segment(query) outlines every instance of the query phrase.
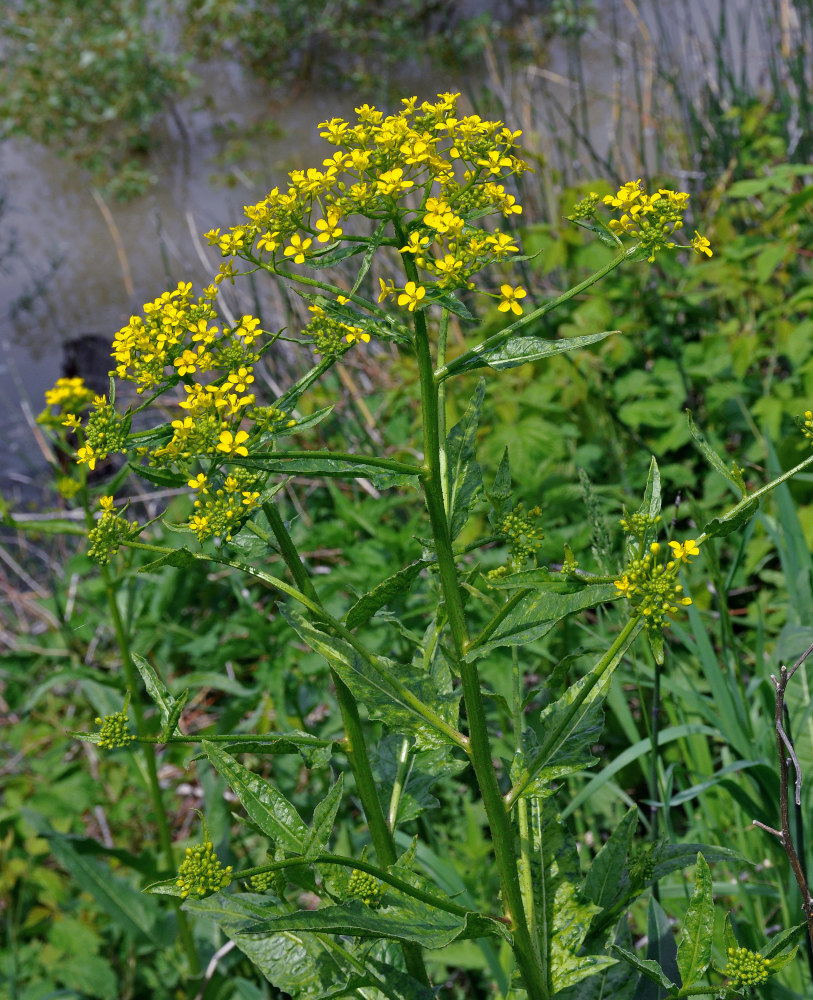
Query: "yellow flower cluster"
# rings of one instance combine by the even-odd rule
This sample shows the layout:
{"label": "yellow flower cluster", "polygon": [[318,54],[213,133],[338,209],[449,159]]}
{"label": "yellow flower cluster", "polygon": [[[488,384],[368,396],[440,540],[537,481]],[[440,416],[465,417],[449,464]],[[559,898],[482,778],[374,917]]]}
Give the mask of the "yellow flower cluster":
{"label": "yellow flower cluster", "polygon": [[143,307],[144,317],[133,316],[127,325],[114,334],[113,353],[117,377],[137,383],[139,393],[167,385],[172,380],[210,372],[229,373],[256,363],[257,355],[251,348],[260,334],[258,319],[245,315],[233,329],[221,329],[212,302],[217,290],[211,285],[197,300],[192,300],[192,283],[180,282],[176,289],[166,292]]}
{"label": "yellow flower cluster", "polygon": [[[81,377],[58,378],[52,388],[45,392],[46,409],[37,416],[37,422],[56,430],[66,427],[70,430],[76,429],[82,423],[76,415],[87,408],[94,398],[94,392],[86,386]],[[59,408],[59,413],[54,412],[54,408]]]}
{"label": "yellow flower cluster", "polygon": [[[519,133],[475,115],[458,117],[458,94],[440,94],[436,102],[417,103],[417,98],[404,99],[400,113],[387,116],[367,104],[357,108],[355,125],[336,117],[320,124],[320,135],[339,149],[318,168],[291,171],[288,190],[273,189],[261,202],[245,207],[245,221],[223,236],[218,228],[205,235],[227,257],[237,256],[275,271],[280,263],[320,263],[320,258],[332,253],[338,240],[358,241],[361,237],[348,235],[354,216],[395,224],[396,244],[439,290],[473,287],[471,277],[486,265],[519,252],[510,235],[472,225],[472,220],[495,212],[509,218],[522,212],[513,195],[504,188],[505,179],[530,169],[515,153]],[[424,284],[412,280],[401,292],[398,303],[412,312],[432,301]],[[508,299],[511,311],[521,311],[518,292]],[[383,287],[382,299],[397,289]]]}
{"label": "yellow flower cluster", "polygon": [[509,552],[507,565],[488,572],[489,579],[497,579],[509,573],[518,573],[529,559],[535,564],[536,554],[544,538],[544,532],[537,522],[541,514],[540,508],[536,506],[525,513],[524,504],[521,502],[496,522],[495,529],[499,534],[506,538],[509,544]]}
{"label": "yellow flower cluster", "polygon": [[324,356],[338,356],[345,352],[354,342],[370,342],[370,335],[364,328],[345,322],[341,318],[328,314],[319,304],[308,307],[313,314],[312,319],[303,330],[303,334],[312,338],[314,343],[314,353]]}
{"label": "yellow flower cluster", "polygon": [[668,543],[671,550],[670,556],[664,564],[658,559],[662,546],[656,542],[651,544],[647,553],[631,560],[621,577],[613,582],[620,595],[631,601],[636,612],[643,614],[648,630],[657,631],[663,627],[666,615],[677,613],[678,605],[689,606],[692,602],[690,597],[680,597],[684,588],[678,581],[679,567],[700,553],[695,539],[688,539],[683,544],[673,540]]}
{"label": "yellow flower cluster", "polygon": [[[689,194],[663,188],[650,195],[643,189],[641,179],[625,183],[614,195],[607,195],[602,199],[594,191],[576,204],[568,217],[572,220],[593,219],[606,231],[607,229],[617,237],[628,236],[638,240],[642,248],[649,251],[648,261],[653,262],[657,251],[677,246],[670,238],[672,234],[683,227]],[[696,231],[689,245],[699,255],[712,256],[710,241]],[[606,224],[596,211],[600,202],[620,214]]]}
{"label": "yellow flower cluster", "polygon": [[121,513],[115,509],[113,497],[105,496],[100,498],[99,503],[102,510],[102,516],[95,523],[88,534],[89,547],[88,552],[89,557],[100,565],[108,564],[112,555],[116,553],[122,543],[133,537],[138,533],[139,527],[137,523],[129,521]]}

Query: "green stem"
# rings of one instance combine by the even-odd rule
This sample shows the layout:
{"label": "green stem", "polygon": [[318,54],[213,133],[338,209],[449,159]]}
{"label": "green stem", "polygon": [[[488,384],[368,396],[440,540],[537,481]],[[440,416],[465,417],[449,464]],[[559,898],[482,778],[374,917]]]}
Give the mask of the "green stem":
{"label": "green stem", "polygon": [[[479,676],[476,666],[462,659],[469,641],[462,597],[443,498],[440,462],[438,387],[434,378],[425,317],[419,310],[414,316],[415,342],[420,379],[424,442],[424,472],[421,478],[437,555],[439,576],[459,671],[469,727],[470,756],[489,824],[504,902],[511,919],[514,933],[514,951],[518,967],[528,993],[535,1000],[546,1000],[550,995],[549,974],[542,966],[539,954],[532,941],[520,890],[514,846],[515,833],[501,797],[494,767]],[[409,280],[419,281],[415,266],[408,253],[403,259]]]}
{"label": "green stem", "polygon": [[[519,831],[520,856],[518,866],[521,892],[533,942],[539,941],[531,862],[531,839],[527,800],[521,798],[517,805],[517,820]],[[520,667],[518,647],[514,646],[511,651],[512,655],[512,697],[514,745],[517,753],[521,755],[524,764],[523,741],[523,675]]]}
{"label": "green stem", "polygon": [[395,831],[400,803],[403,792],[411,767],[410,743],[408,739],[404,737],[399,751],[397,771],[394,779],[387,819],[387,826],[392,835]]}
{"label": "green stem", "polygon": [[232,881],[248,879],[255,875],[278,871],[307,864],[331,864],[364,872],[374,876],[383,882],[421,902],[458,916],[479,915],[495,921],[504,923],[506,918],[489,914],[483,914],[466,908],[448,898],[439,896],[421,889],[382,868],[364,860],[342,855],[324,854],[311,858],[292,856],[280,861],[239,871],[232,875]]}
{"label": "green stem", "polygon": [[637,245],[610,261],[583,281],[572,287],[559,296],[545,303],[537,309],[517,320],[504,329],[488,338],[479,345],[463,353],[447,365],[442,363],[434,373],[434,378],[440,383],[460,369],[465,369],[467,362],[486,350],[492,349],[506,342],[510,337],[529,323],[548,313],[588,288],[637,253],[639,249]]}
{"label": "green stem", "polygon": [[[357,704],[350,690],[336,672],[330,669],[338,700],[346,735],[345,749],[355,781],[376,853],[383,866],[393,865],[397,858],[394,841],[385,819],[370,762]],[[326,615],[316,590],[275,504],[269,501],[262,506],[284,560],[298,587],[315,605],[321,617]],[[420,947],[414,944],[401,943],[407,970],[417,980],[429,986],[429,982]]]}
{"label": "green stem", "polygon": [[[141,690],[136,669],[131,656],[129,639],[123,623],[116,599],[116,591],[107,566],[100,566],[100,575],[105,589],[108,607],[123,664],[127,688],[130,693],[136,732],[140,735],[144,733],[144,717],[140,699]],[[169,823],[158,779],[154,746],[144,747],[143,756],[145,762],[149,789],[157,824],[159,842],[168,870],[175,870],[176,864]],[[193,978],[201,974],[200,963],[186,914],[178,906],[176,913],[178,932]],[[92,527],[92,518],[88,509],[88,516]]]}

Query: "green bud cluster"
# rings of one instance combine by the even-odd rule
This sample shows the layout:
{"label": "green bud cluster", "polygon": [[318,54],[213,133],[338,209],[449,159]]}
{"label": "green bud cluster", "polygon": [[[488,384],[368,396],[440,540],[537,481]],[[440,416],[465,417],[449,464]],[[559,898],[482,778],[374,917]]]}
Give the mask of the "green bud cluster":
{"label": "green bud cluster", "polygon": [[113,406],[102,396],[95,396],[92,404],[93,409],[84,428],[86,444],[91,448],[96,460],[102,460],[110,454],[124,451],[127,438],[127,431],[123,422],[116,412]]}
{"label": "green bud cluster", "polygon": [[95,722],[100,728],[98,745],[100,749],[109,750],[126,746],[135,739],[135,735],[129,732],[126,708],[122,710],[104,717],[96,717]]}
{"label": "green bud cluster", "polygon": [[208,841],[202,844],[187,848],[185,858],[179,866],[176,884],[181,890],[182,899],[192,895],[198,898],[203,898],[227,886],[231,881],[232,866],[224,868],[214,852],[212,843]]}
{"label": "green bud cluster", "polygon": [[275,883],[275,872],[262,872],[252,875],[248,881],[252,889],[257,892],[264,892],[274,887]]}
{"label": "green bud cluster", "polygon": [[106,565],[117,551],[121,543],[133,536],[137,530],[137,524],[126,519],[112,510],[107,510],[88,533],[89,548],[87,553],[91,559],[100,565]]}
{"label": "green bud cluster", "polygon": [[379,906],[383,893],[383,887],[380,881],[373,876],[353,868],[346,890],[348,898],[359,898],[367,905],[373,908]]}
{"label": "green bud cluster", "polygon": [[724,973],[734,985],[752,987],[765,982],[769,976],[770,960],[763,958],[760,953],[751,951],[744,947],[728,947],[728,961]]}
{"label": "green bud cluster", "polygon": [[600,199],[598,194],[591,192],[588,196],[576,203],[567,218],[571,221],[591,218],[595,215],[596,209]]}
{"label": "green bud cluster", "polygon": [[344,322],[337,318],[328,314],[319,306],[311,306],[310,310],[314,315],[303,331],[305,335],[310,336],[314,342],[314,353],[318,354],[323,357],[330,356],[339,356],[345,353],[353,343],[359,340],[369,341],[370,337],[360,328]]}
{"label": "green bud cluster", "polygon": [[536,506],[526,513],[524,509],[524,504],[520,502],[497,522],[495,529],[509,541],[509,571],[518,572],[528,560],[535,560],[536,553],[541,545],[544,535],[542,528],[536,523],[541,513],[540,507]]}
{"label": "green bud cluster", "polygon": [[623,530],[628,534],[633,536],[642,544],[644,539],[649,531],[657,525],[661,520],[661,515],[652,516],[636,512],[630,515],[626,515],[620,519],[620,524]]}

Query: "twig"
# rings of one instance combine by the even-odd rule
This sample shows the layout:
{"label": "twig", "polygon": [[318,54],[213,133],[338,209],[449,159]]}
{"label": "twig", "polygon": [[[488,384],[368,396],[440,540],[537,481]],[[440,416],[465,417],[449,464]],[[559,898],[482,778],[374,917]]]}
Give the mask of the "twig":
{"label": "twig", "polygon": [[776,689],[775,726],[780,773],[780,815],[781,827],[778,831],[754,819],[754,825],[776,836],[785,852],[799,888],[808,929],[808,956],[813,978],[813,900],[804,870],[791,835],[789,809],[789,766],[792,761],[795,771],[794,801],[798,808],[801,803],[801,769],[797,756],[783,724],[785,710],[785,693],[789,682],[799,668],[813,652],[813,644],[803,653],[789,671],[783,664],[780,669],[779,678],[772,674],[771,679]]}

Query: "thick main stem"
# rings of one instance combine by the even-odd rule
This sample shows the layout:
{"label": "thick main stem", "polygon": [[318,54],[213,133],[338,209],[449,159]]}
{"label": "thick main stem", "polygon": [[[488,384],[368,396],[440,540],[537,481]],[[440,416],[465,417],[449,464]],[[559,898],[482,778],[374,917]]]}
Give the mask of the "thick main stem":
{"label": "thick main stem", "polygon": [[[384,868],[394,864],[397,858],[393,836],[387,824],[378,794],[378,790],[370,764],[363,730],[356,702],[348,687],[335,671],[331,671],[346,735],[345,748],[378,859]],[[298,588],[321,609],[321,602],[314,586],[275,504],[269,501],[262,506],[283,557]],[[417,980],[428,985],[429,981],[420,948],[417,944],[401,943],[407,970]]]}
{"label": "thick main stem", "polygon": [[424,473],[421,477],[436,550],[440,581],[460,675],[469,728],[469,753],[488,819],[504,902],[513,925],[515,957],[529,996],[539,1000],[547,1000],[550,994],[548,976],[542,967],[538,951],[534,947],[528,926],[519,883],[515,847],[515,833],[501,797],[493,764],[479,675],[475,665],[464,661],[468,638],[462,598],[443,499],[440,463],[438,389],[434,377],[425,319],[422,313],[415,312],[416,346],[421,387],[424,440]]}

